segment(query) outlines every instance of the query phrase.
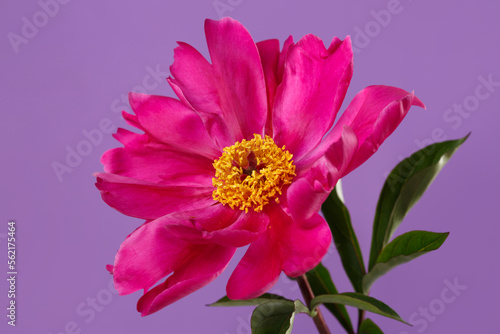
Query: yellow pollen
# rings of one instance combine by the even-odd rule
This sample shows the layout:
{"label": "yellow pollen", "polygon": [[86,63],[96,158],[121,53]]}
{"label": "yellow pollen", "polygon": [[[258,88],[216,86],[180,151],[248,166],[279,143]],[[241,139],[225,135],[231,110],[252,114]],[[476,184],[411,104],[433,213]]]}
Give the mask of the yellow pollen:
{"label": "yellow pollen", "polygon": [[293,178],[296,174],[291,154],[283,147],[279,148],[270,136],[263,138],[259,134],[254,134],[254,138],[250,140],[243,140],[223,149],[223,155],[213,163],[215,170],[215,176],[212,180],[213,186],[217,189],[213,190],[213,199],[228,205],[233,209],[237,208],[246,212],[251,208],[257,212],[262,211],[272,198],[279,202],[278,196],[282,194],[282,187],[291,183]]}

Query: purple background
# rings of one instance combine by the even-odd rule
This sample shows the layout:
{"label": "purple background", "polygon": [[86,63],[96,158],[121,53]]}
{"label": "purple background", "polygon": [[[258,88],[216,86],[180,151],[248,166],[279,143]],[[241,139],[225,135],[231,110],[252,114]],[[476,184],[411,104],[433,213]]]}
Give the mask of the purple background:
{"label": "purple background", "polygon": [[[141,318],[134,308],[140,293],[119,298],[109,286],[110,277],[104,266],[112,261],[121,241],[142,222],[122,215],[104,204],[95,188],[92,173],[103,169],[98,159],[104,151],[119,144],[107,133],[88,150],[86,155],[58,180],[52,163],[66,164],[67,146],[74,150],[86,138],[82,131],[96,129],[106,118],[114,127],[125,125],[118,111],[128,108],[121,96],[146,84],[147,93],[173,95],[165,80],[177,40],[188,42],[207,56],[202,20],[219,17],[212,1],[68,1],[48,16],[37,1],[3,1],[0,13],[1,95],[0,149],[2,164],[0,215],[0,272],[6,273],[6,237],[8,219],[17,219],[18,315],[16,328],[6,325],[7,286],[4,278],[0,282],[1,333],[221,333],[249,333],[248,318],[252,308],[209,308],[204,306],[225,294],[224,286],[242,251],[232,262],[227,271],[212,284],[150,317]],[[414,229],[452,232],[442,249],[392,271],[373,286],[372,295],[386,302],[406,320],[413,319],[414,328],[369,314],[388,333],[493,333],[498,323],[499,232],[498,215],[499,198],[499,117],[500,86],[476,88],[485,80],[500,82],[499,52],[500,6],[497,1],[458,1],[404,0],[338,1],[315,0],[309,1],[220,0],[230,6],[225,13],[244,23],[256,41],[293,35],[297,41],[303,34],[314,33],[328,43],[333,36],[352,35],[356,51],[354,76],[343,108],[361,88],[371,84],[387,84],[414,91],[427,104],[427,111],[415,108],[371,160],[344,179],[344,193],[360,243],[367,261],[374,211],[379,193],[387,174],[398,161],[426,143],[472,134],[403,223],[397,234]],[[334,251],[324,260],[340,291],[352,291]],[[284,278],[270,291],[294,298],[300,295],[294,283]],[[297,317],[294,333],[313,333],[313,322],[302,314]],[[442,296],[442,290],[455,281],[466,289]],[[389,7],[394,12],[378,24],[375,16]],[[468,109],[462,115],[448,109],[464,102]],[[16,47],[8,40],[14,34],[27,39]],[[341,332],[332,315],[324,313],[335,333]],[[29,30],[25,20],[39,24],[38,31]],[[161,78],[147,77],[157,67]],[[88,304],[97,297],[95,310]],[[421,312],[430,307],[428,318]]]}

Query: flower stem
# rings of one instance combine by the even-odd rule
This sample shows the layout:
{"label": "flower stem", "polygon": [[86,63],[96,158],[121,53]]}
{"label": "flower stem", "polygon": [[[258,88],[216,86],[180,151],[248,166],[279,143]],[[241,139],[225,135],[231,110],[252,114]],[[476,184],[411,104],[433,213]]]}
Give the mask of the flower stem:
{"label": "flower stem", "polygon": [[359,309],[358,312],[358,331],[359,333],[359,328],[360,328],[362,323],[364,319],[365,314],[365,310],[363,310]]}
{"label": "flower stem", "polygon": [[[296,278],[307,306],[310,307],[310,303],[314,296],[314,295],[306,275],[302,275]],[[319,334],[332,334],[327,326],[319,307],[318,306],[317,310],[317,315],[313,319],[316,326],[318,330]]]}

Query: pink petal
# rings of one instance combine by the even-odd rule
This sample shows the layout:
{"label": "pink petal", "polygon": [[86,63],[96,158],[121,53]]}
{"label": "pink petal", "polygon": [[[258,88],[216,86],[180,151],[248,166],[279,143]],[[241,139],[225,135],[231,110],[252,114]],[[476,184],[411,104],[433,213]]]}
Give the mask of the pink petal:
{"label": "pink petal", "polygon": [[161,142],[175,148],[207,157],[214,160],[220,156],[220,151],[214,144],[208,134],[202,121],[196,112],[179,101],[168,97],[148,95],[136,93],[130,93],[129,98],[131,106],[136,115],[139,123],[148,133]]}
{"label": "pink petal", "polygon": [[327,50],[320,39],[312,35],[307,35],[301,39],[297,45],[290,46],[285,66],[285,71],[282,84],[278,88],[274,108],[273,123],[275,140],[278,146],[286,145],[286,149],[294,155],[294,161],[299,161],[301,157],[316,146],[332,125],[338,110],[343,100],[352,75],[352,51],[349,37],[341,43],[337,38],[333,40],[331,47]]}
{"label": "pink petal", "polygon": [[284,212],[280,206],[272,204],[268,212],[271,224],[265,233],[256,241],[252,243],[229,279],[227,287],[227,296],[231,299],[247,299],[257,297],[271,288],[276,282],[282,269],[288,276],[298,276],[315,267],[326,253],[331,241],[331,233],[324,219],[316,213],[307,220],[301,221],[294,220]]}
{"label": "pink petal", "polygon": [[106,172],[155,183],[174,186],[189,185],[199,187],[210,187],[212,184],[212,178],[214,174],[214,170],[212,165],[213,161],[203,157],[195,155],[188,155],[184,153],[149,143],[145,143],[142,147],[128,146],[112,149],[105,152],[101,159]]}
{"label": "pink petal", "polygon": [[209,206],[215,202],[212,198],[213,187],[175,186],[167,186],[108,173],[94,173],[97,178],[96,187],[101,191],[101,195],[103,199],[107,204],[126,215],[144,219],[155,219],[172,212],[181,211],[193,210]]}
{"label": "pink petal", "polygon": [[[356,135],[352,129],[348,126],[344,126],[342,133],[340,138],[328,147],[324,152],[325,159],[327,159],[330,165],[330,170],[335,170],[340,178],[343,175],[345,175],[345,171],[355,155],[359,144],[358,139]],[[327,140],[323,141],[328,144]],[[321,152],[321,149],[317,150]]]}
{"label": "pink petal", "polygon": [[266,84],[267,98],[267,103],[268,107],[265,133],[270,136],[272,136],[272,114],[275,96],[278,84],[278,79],[277,75],[280,50],[279,41],[275,39],[262,41],[256,44],[258,48],[261,59]]}
{"label": "pink petal", "polygon": [[186,99],[195,110],[205,113],[221,113],[220,100],[217,88],[216,80],[211,64],[193,47],[186,43],[178,42],[178,46],[174,51],[174,62],[170,68],[171,75],[176,79],[172,81],[179,87]]}
{"label": "pink petal", "polygon": [[217,85],[224,118],[230,130],[234,131],[239,128],[238,140],[252,138],[254,134],[263,134],[265,124],[267,117],[267,107],[266,88],[261,61],[257,48],[251,36],[242,24],[230,18],[224,18],[218,21],[207,19],[205,23],[205,33],[215,75],[218,79]]}
{"label": "pink petal", "polygon": [[178,81],[171,77],[169,77],[168,76],[167,81],[176,95],[182,103],[183,103],[187,106],[194,109],[190,103],[185,96],[185,95],[181,89],[180,87],[180,83]]}
{"label": "pink petal", "polygon": [[114,277],[115,287],[121,295],[129,294],[138,290],[144,289],[148,289],[183,263],[185,258],[191,254],[193,246],[189,243],[180,239],[171,237],[166,228],[168,220],[163,219],[145,223],[127,237],[121,245],[116,257],[113,271]]}
{"label": "pink petal", "polygon": [[265,232],[270,220],[267,215],[261,212],[250,211],[247,213],[242,213],[237,220],[226,228],[205,233],[204,236],[209,241],[222,245],[232,247],[241,247],[253,242],[258,239],[263,232]]}
{"label": "pink petal", "polygon": [[332,144],[324,141],[304,158],[300,161],[315,161],[313,165],[297,165],[298,175],[287,190],[287,200],[284,205],[295,220],[300,221],[308,220],[311,216],[319,211],[322,204],[332,190],[351,161],[358,148],[358,142],[356,136],[352,130],[346,126],[342,135],[337,141]]}
{"label": "pink petal", "polygon": [[202,232],[203,239],[209,242],[214,242],[221,245],[231,247],[242,247],[256,240],[267,228],[269,221],[268,217],[265,213],[250,211],[246,213],[240,210],[234,210],[219,203],[199,210],[177,213],[173,214],[176,218],[186,226],[193,226],[197,229]]}
{"label": "pink petal", "polygon": [[[323,202],[324,202],[338,180],[338,175],[333,179],[327,177],[330,177],[329,171],[325,168],[326,164],[321,160],[307,176],[294,181],[287,191],[287,208],[294,219],[307,219],[319,211]],[[327,188],[317,179],[309,180],[307,178],[314,177],[314,174],[317,174],[323,182],[328,183]]]}
{"label": "pink petal", "polygon": [[137,307],[138,311],[144,316],[154,313],[193,292],[208,284],[223,272],[234,253],[237,248],[231,248],[210,244],[193,247],[190,253],[186,255],[183,262],[166,281],[147,292],[139,301]]}
{"label": "pink petal", "polygon": [[316,267],[327,252],[331,242],[332,237],[330,229],[327,223],[319,214],[315,213],[311,218],[304,222],[296,221],[287,228],[287,241],[283,246],[286,256],[283,263],[283,270],[289,277],[296,277],[301,275]]}
{"label": "pink petal", "polygon": [[125,146],[133,147],[136,148],[140,148],[144,145],[149,141],[149,138],[147,134],[139,134],[122,128],[118,128],[116,133],[113,134],[113,137]]}
{"label": "pink petal", "polygon": [[179,42],[179,46],[174,50],[174,62],[170,70],[175,79],[168,78],[168,81],[180,99],[191,106],[195,110],[199,113],[209,134],[220,149],[234,144],[236,138],[240,132],[239,125],[236,128],[235,133],[232,133],[224,120],[219,94],[218,86],[216,77],[211,65],[198,51],[188,44]]}
{"label": "pink petal", "polygon": [[124,111],[122,111],[122,115],[125,121],[130,125],[145,132],[146,132],[145,128],[141,125],[139,121],[137,116],[135,115],[130,114]]}
{"label": "pink petal", "polygon": [[344,172],[344,176],[360,165],[370,157],[375,152],[382,143],[397,127],[406,115],[412,105],[425,107],[422,102],[412,94],[398,88],[387,86],[369,86],[356,95],[343,114],[329,135],[335,138],[338,138],[344,126],[348,126],[353,130],[357,137],[359,142],[359,148],[349,165]]}
{"label": "pink petal", "polygon": [[296,163],[297,172],[299,178],[304,171],[307,172],[312,165],[320,159],[325,158],[330,165],[329,169],[333,172],[342,175],[345,170],[352,159],[358,148],[358,140],[353,130],[349,126],[344,126],[343,130],[340,137],[333,136],[332,132],[324,138],[317,147],[316,147]]}
{"label": "pink petal", "polygon": [[277,82],[278,86],[283,80],[283,78],[285,70],[285,63],[287,59],[290,46],[294,45],[293,38],[294,37],[290,36],[285,40],[282,51],[279,56],[277,68]]}
{"label": "pink petal", "polygon": [[281,271],[283,261],[281,251],[275,244],[276,238],[273,232],[274,225],[257,240],[251,244],[230,277],[226,289],[227,296],[231,299],[249,299],[257,297],[264,293],[274,285],[278,279]]}

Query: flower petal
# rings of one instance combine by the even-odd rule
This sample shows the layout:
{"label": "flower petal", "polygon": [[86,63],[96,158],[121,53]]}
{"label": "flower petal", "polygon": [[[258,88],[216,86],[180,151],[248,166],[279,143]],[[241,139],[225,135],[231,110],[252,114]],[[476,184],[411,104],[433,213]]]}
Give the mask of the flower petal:
{"label": "flower petal", "polygon": [[273,124],[275,141],[279,146],[286,145],[286,149],[294,155],[294,161],[299,161],[301,157],[317,145],[325,134],[331,127],[343,100],[352,75],[352,58],[353,54],[349,37],[342,42],[337,39],[333,39],[331,47],[327,50],[320,39],[312,35],[307,35],[300,40],[298,44],[290,46],[285,66],[283,81],[278,88],[274,107]]}
{"label": "flower petal", "polygon": [[327,141],[323,141],[301,161],[316,161],[312,166],[306,165],[302,165],[298,166],[298,173],[297,177],[287,190],[287,201],[283,205],[295,220],[301,221],[309,219],[314,214],[320,210],[322,204],[333,189],[343,173],[351,161],[358,148],[358,142],[356,136],[352,130],[346,126],[342,135],[337,141],[329,145]]}
{"label": "flower petal", "polygon": [[267,104],[268,108],[266,125],[265,130],[266,135],[272,136],[272,113],[278,82],[277,74],[280,51],[279,40],[274,39],[259,42],[256,44],[260,54],[266,84],[267,98]]}
{"label": "flower petal", "polygon": [[313,164],[314,164],[320,159],[326,159],[330,166],[328,167],[331,171],[341,175],[345,170],[352,159],[358,148],[358,140],[353,130],[348,126],[344,126],[343,130],[340,137],[336,137],[330,134],[327,135],[323,141],[296,163],[297,172],[299,177],[305,172],[307,173]]}
{"label": "flower petal", "polygon": [[122,296],[143,289],[147,290],[155,284],[161,279],[173,271],[191,252],[190,244],[178,238],[172,238],[165,227],[168,223],[163,220],[155,220],[142,225],[127,237],[120,247],[115,259],[113,270],[115,287]]}
{"label": "flower petal", "polygon": [[220,150],[216,148],[208,134],[202,121],[196,112],[178,100],[168,97],[149,95],[137,93],[129,93],[129,100],[133,110],[136,114],[139,123],[148,133],[161,142],[175,148],[185,151],[201,155],[211,159],[217,159],[220,155]]}
{"label": "flower petal", "polygon": [[140,147],[146,142],[148,141],[148,136],[145,134],[139,134],[126,129],[120,128],[118,128],[116,134],[115,132],[112,136],[121,143],[125,146],[136,147],[134,148]]}
{"label": "flower petal", "polygon": [[212,184],[212,179],[214,172],[211,160],[197,155],[188,155],[178,151],[174,151],[164,147],[158,148],[147,144],[140,148],[128,147],[111,149],[104,153],[101,159],[106,172],[146,181],[166,185],[176,186],[185,185],[183,186],[210,187]]}
{"label": "flower petal", "polygon": [[266,88],[261,61],[256,45],[249,33],[242,24],[230,18],[224,18],[218,21],[207,19],[205,23],[205,32],[213,70],[217,79],[218,90],[224,119],[228,124],[228,128],[233,131],[238,130],[235,140],[251,139],[255,133],[262,135],[267,117],[267,105]]}
{"label": "flower petal", "polygon": [[[293,183],[289,188],[287,192],[287,208],[294,219],[307,219],[319,211],[323,202],[325,201],[333,187],[326,188],[317,180],[313,180],[312,184],[306,177],[303,177],[293,182]],[[338,181],[338,177],[331,181],[332,183]],[[320,168],[320,166],[316,166],[316,170]],[[326,176],[321,175],[322,179]]]}
{"label": "flower petal", "polygon": [[327,252],[330,246],[332,237],[330,229],[325,220],[317,213],[314,213],[307,221],[294,221],[294,223],[287,227],[287,242],[282,246],[286,255],[283,264],[283,270],[289,277],[296,277],[301,275],[316,267]]}
{"label": "flower petal", "polygon": [[357,137],[359,142],[359,147],[355,155],[349,165],[344,172],[344,176],[360,165],[376,152],[378,148],[382,143],[397,127],[406,115],[412,105],[426,108],[421,101],[411,93],[398,88],[387,86],[369,86],[356,95],[340,118],[332,131],[328,136],[335,138],[340,137],[343,127],[348,126],[353,130]]}
{"label": "flower petal", "polygon": [[[225,147],[232,145],[236,141],[235,137],[228,127],[223,118],[223,114],[221,106],[217,82],[212,66],[197,50],[188,44],[182,42],[178,42],[179,46],[174,51],[174,64],[169,68],[175,79],[169,78],[167,80],[181,101],[190,105],[193,109],[197,111],[202,119],[209,134],[214,142],[221,150]],[[237,127],[237,132],[239,131],[239,127]]]}
{"label": "flower petal", "polygon": [[109,205],[124,214],[134,217],[145,219],[154,219],[163,216],[172,212],[180,211],[193,210],[209,206],[215,202],[212,197],[213,187],[175,186],[167,186],[108,173],[94,173],[97,178],[96,187],[101,191],[101,195],[104,201]]}
{"label": "flower petal", "polygon": [[220,100],[217,88],[216,80],[214,74],[211,64],[193,47],[187,43],[179,42],[174,51],[174,62],[170,67],[170,71],[175,79],[173,81],[179,88],[190,105],[197,111],[207,113],[221,113]]}
{"label": "flower petal", "polygon": [[273,227],[266,232],[257,240],[252,243],[230,277],[226,289],[227,296],[231,299],[251,299],[259,296],[271,288],[278,280],[282,267],[283,261],[281,251],[275,244],[275,237],[271,231]]}
{"label": "flower petal", "polygon": [[310,219],[302,221],[296,221],[286,214],[280,206],[273,204],[268,213],[271,224],[265,233],[256,241],[252,243],[229,279],[227,287],[227,296],[231,299],[248,299],[257,297],[271,288],[276,282],[282,269],[288,276],[298,276],[315,267],[326,253],[331,241],[331,233],[324,219],[316,213]]}
{"label": "flower petal", "polygon": [[247,213],[242,213],[234,223],[225,228],[205,233],[204,236],[207,240],[226,246],[233,247],[241,247],[253,242],[259,238],[262,233],[266,231],[270,220],[266,214],[259,212],[250,211]]}
{"label": "flower petal", "polygon": [[190,253],[185,257],[183,262],[166,281],[147,292],[139,301],[137,307],[138,311],[144,316],[154,313],[193,292],[208,284],[223,272],[234,253],[236,249],[212,244],[198,245],[190,249]]}
{"label": "flower petal", "polygon": [[293,38],[291,35],[285,40],[283,47],[283,48],[279,56],[277,72],[277,82],[278,86],[283,80],[284,73],[285,69],[285,63],[287,59],[289,50],[291,45],[294,45]]}
{"label": "flower petal", "polygon": [[265,231],[269,222],[268,216],[264,213],[260,212],[255,212],[252,210],[247,213],[238,209],[234,210],[227,206],[218,203],[209,207],[198,210],[178,213],[174,214],[176,218],[197,229],[202,232],[203,239],[209,242],[214,242],[221,245],[232,247],[242,247],[258,239],[261,233]]}

